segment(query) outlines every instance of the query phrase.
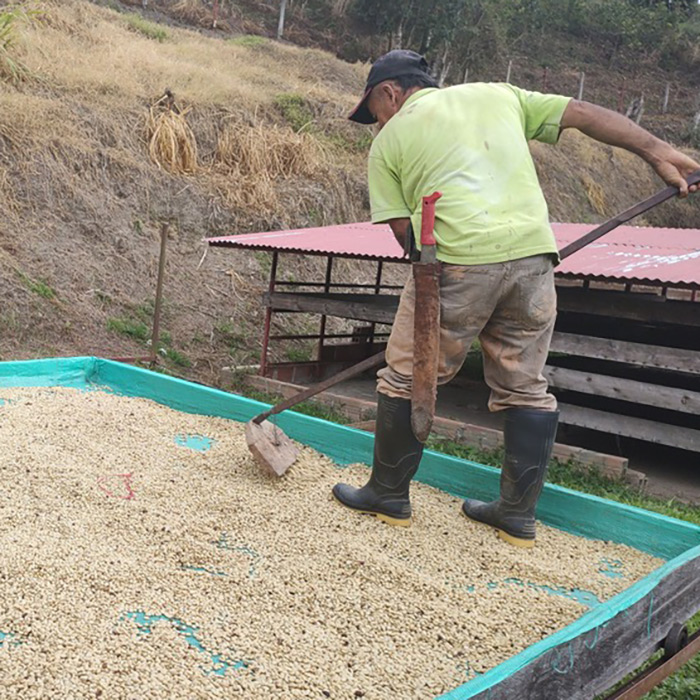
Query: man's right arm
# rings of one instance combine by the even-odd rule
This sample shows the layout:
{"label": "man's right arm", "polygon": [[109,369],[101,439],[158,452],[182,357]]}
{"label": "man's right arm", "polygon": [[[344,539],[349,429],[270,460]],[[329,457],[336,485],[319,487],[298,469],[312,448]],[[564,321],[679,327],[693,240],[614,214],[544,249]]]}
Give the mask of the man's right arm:
{"label": "man's right arm", "polygon": [[563,113],[560,128],[575,128],[593,139],[633,152],[647,161],[661,178],[668,184],[678,187],[682,198],[699,189],[697,185],[688,188],[685,178],[700,168],[699,163],[656,137],[621,114],[588,102],[571,100]]}

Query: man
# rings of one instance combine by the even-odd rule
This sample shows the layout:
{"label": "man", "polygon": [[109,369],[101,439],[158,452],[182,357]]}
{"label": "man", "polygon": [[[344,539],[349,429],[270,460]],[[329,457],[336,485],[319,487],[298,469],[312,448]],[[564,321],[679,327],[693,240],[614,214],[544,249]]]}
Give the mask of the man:
{"label": "man", "polygon": [[[495,527],[503,539],[518,546],[531,547],[535,537],[535,506],[541,491],[557,428],[558,408],[542,374],[555,323],[556,299],[553,270],[558,254],[545,203],[528,146],[529,139],[555,144],[564,128],[576,128],[596,140],[632,151],[646,160],[661,178],[687,196],[689,189],[684,179],[700,165],[616,112],[565,97],[526,91],[508,84],[466,84],[438,90],[425,60],[413,51],[395,50],[378,59],[371,69],[364,96],[349,118],[363,124],[378,123],[380,129],[369,154],[369,186],[373,223],[388,222],[401,245],[420,228],[422,197],[439,190],[443,195],[436,206],[437,257],[443,262],[440,285],[441,328],[438,384],[447,383],[459,370],[475,337],[481,340],[485,379],[491,390],[489,410],[504,412],[505,457],[502,470],[500,499],[487,504],[467,498],[461,510],[470,518]],[[416,298],[411,278],[403,291],[387,349],[387,367],[378,372],[378,400],[374,461],[370,482],[361,488],[337,483],[332,492],[343,505],[396,525],[410,525],[409,484],[418,467],[424,447],[413,435],[410,420],[414,307],[422,301]]]}

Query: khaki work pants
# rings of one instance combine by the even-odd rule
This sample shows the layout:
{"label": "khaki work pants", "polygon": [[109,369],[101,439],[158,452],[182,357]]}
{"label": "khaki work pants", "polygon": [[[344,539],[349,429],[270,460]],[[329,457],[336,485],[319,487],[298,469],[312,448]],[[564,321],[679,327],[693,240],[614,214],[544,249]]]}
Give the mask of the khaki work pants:
{"label": "khaki work pants", "polygon": [[[485,380],[490,388],[489,411],[498,411],[515,407],[526,407],[552,411],[557,407],[556,398],[548,392],[547,382],[542,374],[547,358],[556,316],[556,297],[552,256],[538,255],[518,260],[484,265],[463,265],[443,264],[440,284],[441,302],[441,327],[438,384],[444,384],[451,380],[460,369],[475,338],[479,339],[482,348]],[[411,397],[414,308],[421,301],[416,299],[412,276],[403,290],[388,344],[386,356],[388,366],[378,372],[378,391],[391,397],[406,398]]]}

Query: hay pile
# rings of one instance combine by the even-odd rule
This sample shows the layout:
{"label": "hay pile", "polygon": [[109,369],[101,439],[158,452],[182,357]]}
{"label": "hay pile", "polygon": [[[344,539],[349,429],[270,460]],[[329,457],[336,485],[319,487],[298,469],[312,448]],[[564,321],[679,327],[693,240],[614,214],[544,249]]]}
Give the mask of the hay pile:
{"label": "hay pile", "polygon": [[[0,391],[0,513],[0,694],[4,698],[231,698],[423,698],[435,696],[484,671],[578,617],[585,609],[573,600],[545,593],[537,585],[586,589],[607,599],[656,567],[659,561],[623,546],[578,538],[541,526],[539,546],[530,552],[505,546],[489,530],[458,517],[458,500],[421,484],[414,487],[415,519],[412,529],[392,528],[348,512],[330,499],[330,486],[339,479],[360,483],[367,477],[364,467],[339,468],[308,448],[286,478],[274,482],[261,475],[246,449],[242,426],[226,420],[181,414],[148,401],[67,389],[4,389]],[[600,574],[605,562],[613,562],[623,577],[609,578]]]}
{"label": "hay pile", "polygon": [[193,174],[197,168],[197,144],[195,136],[186,118],[191,107],[180,110],[175,103],[174,96],[167,90],[165,95],[153,104],[149,110],[147,120],[148,141],[150,158],[159,167],[172,174]]}
{"label": "hay pile", "polygon": [[226,122],[219,133],[214,163],[216,171],[222,175],[222,181],[229,183],[223,190],[223,196],[228,205],[239,208],[260,208],[264,210],[274,210],[283,205],[278,184],[282,181],[293,182],[292,178],[317,179],[325,174],[329,185],[334,180],[332,171],[327,167],[328,157],[318,140],[306,133],[298,133],[287,126],[281,126],[256,120],[251,124],[230,120]]}

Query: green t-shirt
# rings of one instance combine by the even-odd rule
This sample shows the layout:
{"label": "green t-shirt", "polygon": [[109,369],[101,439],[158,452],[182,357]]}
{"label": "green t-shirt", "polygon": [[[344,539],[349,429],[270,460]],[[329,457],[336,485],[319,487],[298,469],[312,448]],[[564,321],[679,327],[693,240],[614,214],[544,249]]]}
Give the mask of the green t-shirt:
{"label": "green t-shirt", "polygon": [[559,139],[561,117],[571,98],[526,91],[508,84],[471,83],[442,89],[428,88],[414,93],[374,139],[369,158],[369,188],[373,223],[410,216],[419,245],[422,198],[439,190],[444,196],[437,202],[435,231],[438,258],[448,263],[463,264],[483,264],[507,261],[543,253],[557,253],[557,248],[549,222],[548,211],[528,145],[530,138],[553,144]]}

